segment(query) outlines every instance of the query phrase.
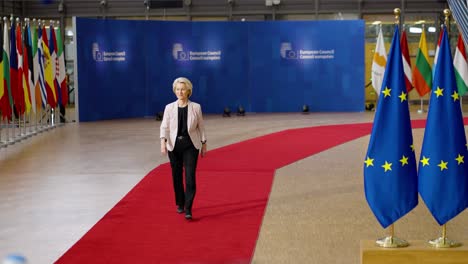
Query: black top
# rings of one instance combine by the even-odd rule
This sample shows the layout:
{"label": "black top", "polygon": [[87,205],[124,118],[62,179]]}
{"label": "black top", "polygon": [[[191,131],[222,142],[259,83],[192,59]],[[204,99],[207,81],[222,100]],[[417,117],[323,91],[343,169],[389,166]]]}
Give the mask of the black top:
{"label": "black top", "polygon": [[178,128],[177,137],[181,136],[188,137],[187,121],[188,111],[188,106],[184,106],[186,107],[178,107]]}

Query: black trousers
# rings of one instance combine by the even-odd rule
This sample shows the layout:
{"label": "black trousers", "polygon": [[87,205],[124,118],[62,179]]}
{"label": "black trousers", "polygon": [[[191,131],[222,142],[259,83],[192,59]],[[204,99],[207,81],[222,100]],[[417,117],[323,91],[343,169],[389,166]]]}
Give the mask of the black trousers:
{"label": "black trousers", "polygon": [[[195,148],[189,137],[185,137],[181,139],[177,139],[173,151],[169,151],[168,154],[172,170],[173,185],[175,194],[175,200],[177,206],[185,207],[185,210],[191,211],[196,191],[196,170],[199,150]],[[185,170],[185,191],[184,193],[183,178],[183,170]]]}

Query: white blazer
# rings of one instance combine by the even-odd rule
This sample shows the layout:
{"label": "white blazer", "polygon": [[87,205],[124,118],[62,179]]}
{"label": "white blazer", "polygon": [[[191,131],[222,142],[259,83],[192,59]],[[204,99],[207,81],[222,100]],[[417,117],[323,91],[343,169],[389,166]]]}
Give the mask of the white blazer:
{"label": "white blazer", "polygon": [[[192,142],[197,149],[201,149],[202,145],[202,141],[206,141],[206,137],[201,108],[201,106],[197,103],[189,101],[188,106],[187,123],[188,133]],[[160,138],[166,138],[166,146],[169,151],[173,151],[176,140],[178,129],[178,105],[176,100],[175,102],[168,104],[165,108],[162,122],[160,128]]]}

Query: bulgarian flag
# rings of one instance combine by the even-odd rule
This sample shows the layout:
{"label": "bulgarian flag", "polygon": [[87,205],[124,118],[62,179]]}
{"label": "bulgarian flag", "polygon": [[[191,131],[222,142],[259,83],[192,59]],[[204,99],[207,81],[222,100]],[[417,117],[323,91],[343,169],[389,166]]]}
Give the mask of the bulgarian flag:
{"label": "bulgarian flag", "polygon": [[408,92],[409,92],[413,89],[412,82],[411,64],[408,47],[406,33],[403,29],[402,34],[400,47],[401,45],[402,59],[405,76],[405,84],[407,91]]}
{"label": "bulgarian flag", "polygon": [[432,82],[432,76],[431,67],[429,63],[428,49],[427,48],[425,30],[423,30],[422,34],[420,39],[418,52],[416,58],[415,67],[413,70],[413,85],[421,97],[427,94],[431,90]]}
{"label": "bulgarian flag", "polygon": [[462,96],[467,92],[468,88],[468,68],[466,55],[464,42],[462,37],[461,34],[458,37],[458,42],[457,47],[455,53],[453,65],[454,63],[454,65],[456,81],[459,95]]}

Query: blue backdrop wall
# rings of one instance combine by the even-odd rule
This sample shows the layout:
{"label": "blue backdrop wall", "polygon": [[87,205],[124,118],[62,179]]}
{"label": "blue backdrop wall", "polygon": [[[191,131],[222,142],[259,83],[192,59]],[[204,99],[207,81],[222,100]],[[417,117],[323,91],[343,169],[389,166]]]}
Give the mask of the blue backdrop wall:
{"label": "blue backdrop wall", "polygon": [[172,82],[177,77],[184,76],[190,79],[194,86],[192,100],[202,104],[204,113],[221,113],[226,105],[235,110],[240,104],[249,112],[299,112],[306,103],[312,111],[362,111],[364,107],[364,24],[362,20],[337,21],[225,22],[183,22],[107,20],[76,18],[76,27],[78,78],[79,121],[88,121],[134,117],[153,116],[176,98],[172,91]]}

